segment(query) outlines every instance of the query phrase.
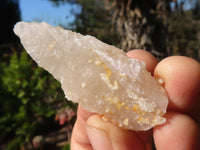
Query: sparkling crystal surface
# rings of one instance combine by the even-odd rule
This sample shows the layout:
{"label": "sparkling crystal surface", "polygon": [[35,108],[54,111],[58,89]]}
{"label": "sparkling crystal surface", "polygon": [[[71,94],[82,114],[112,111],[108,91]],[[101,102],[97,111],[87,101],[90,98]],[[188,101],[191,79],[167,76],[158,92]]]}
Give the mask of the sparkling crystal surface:
{"label": "sparkling crystal surface", "polygon": [[168,99],[165,91],[159,83],[145,68],[145,64],[135,59],[128,58],[123,51],[113,46],[108,45],[91,36],[86,36],[58,27],[54,27],[44,22],[42,23],[32,23],[20,22],[15,25],[14,32],[19,36],[24,47],[34,60],[42,67],[51,73],[61,84],[67,99],[80,104],[84,108],[89,111],[101,114],[103,119],[112,121],[114,123],[123,128],[137,131],[142,130],[148,130],[156,125],[164,123],[166,118],[162,117],[165,114],[168,103]]}

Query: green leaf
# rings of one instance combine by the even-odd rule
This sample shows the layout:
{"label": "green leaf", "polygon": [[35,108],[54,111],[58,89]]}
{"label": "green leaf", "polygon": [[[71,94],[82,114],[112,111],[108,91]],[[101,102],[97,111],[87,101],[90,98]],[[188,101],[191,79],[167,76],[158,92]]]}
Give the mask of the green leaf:
{"label": "green leaf", "polygon": [[[20,90],[17,97],[19,98],[19,99],[23,97],[24,97],[25,93],[25,92],[21,90],[21,92]],[[23,98],[22,101],[24,101]]]}

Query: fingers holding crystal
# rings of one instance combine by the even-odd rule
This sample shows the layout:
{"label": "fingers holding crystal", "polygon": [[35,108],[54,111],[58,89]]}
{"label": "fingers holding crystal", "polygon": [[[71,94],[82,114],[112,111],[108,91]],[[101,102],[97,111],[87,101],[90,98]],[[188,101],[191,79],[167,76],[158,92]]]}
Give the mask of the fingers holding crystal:
{"label": "fingers holding crystal", "polygon": [[190,58],[181,56],[173,56],[165,59],[160,62],[155,69],[154,75],[158,78],[162,78],[164,81],[164,86],[167,92],[169,99],[169,104],[168,109],[170,110],[177,111],[189,114],[193,116],[193,117],[197,117],[200,105],[200,99],[199,95],[200,91],[200,64],[196,61]]}
{"label": "fingers holding crystal", "polygon": [[[96,134],[104,136],[105,135],[112,134],[111,139],[115,143],[118,145],[129,147],[129,144],[135,144],[135,142],[133,143],[129,141],[124,142],[123,140],[127,138],[127,137],[131,137],[134,136],[134,138],[139,138],[131,131],[124,131],[124,130],[117,127],[113,124],[110,122],[106,122],[104,121],[100,118],[96,116],[94,117],[92,115],[94,114],[85,110],[80,106],[79,106],[77,115],[78,115],[77,120],[74,127],[72,136],[71,145],[72,149],[78,149],[83,148],[90,149],[92,146],[88,137],[89,136],[91,136],[92,140],[94,136],[93,132],[97,132]],[[129,57],[141,60],[145,62],[147,70],[153,73],[155,67],[158,61],[156,59],[153,55],[146,51],[142,50],[135,50],[128,52],[128,54],[127,54]],[[143,138],[139,137],[143,141],[145,141],[146,148],[150,148],[151,146],[151,139],[149,139],[150,135],[150,133],[146,133],[148,134],[143,135]],[[116,138],[112,138],[115,137],[114,132],[117,135],[125,135],[119,139],[117,140],[120,142],[115,142]],[[110,146],[108,142],[102,141],[100,140],[102,139],[97,139],[96,142],[104,142],[104,146],[107,146],[107,148]],[[112,130],[109,130],[108,134],[107,131],[103,131],[101,130],[105,130],[105,126],[107,130],[110,129],[115,129],[113,134]],[[91,117],[89,116],[92,116],[91,118],[88,122],[86,126],[87,119]],[[92,143],[94,147],[95,145],[100,143]],[[132,141],[132,137],[128,139]],[[102,149],[102,146],[98,147]],[[98,127],[99,129],[94,129]],[[87,126],[87,129],[84,127]]]}
{"label": "fingers holding crystal", "polygon": [[175,150],[179,149],[184,150],[195,150],[200,149],[200,142],[199,144],[200,135],[199,128],[197,124],[193,119],[186,115],[174,112],[168,112],[165,116],[167,120],[163,125],[157,126],[153,128],[153,133],[155,145],[157,150]]}
{"label": "fingers holding crystal", "polygon": [[134,49],[136,50],[129,51],[127,54],[128,57],[140,60],[140,61],[144,61],[146,65],[146,69],[153,75],[154,71],[155,68],[158,63],[158,60],[149,52],[144,50]]}
{"label": "fingers holding crystal", "polygon": [[139,150],[145,150],[145,146],[143,142],[139,137],[134,131],[124,130],[116,126],[111,122],[102,120],[100,116],[96,115],[92,115],[87,121],[86,131],[87,131],[89,139],[92,145],[92,146],[95,150],[99,150],[103,149],[110,150],[114,149],[115,150],[120,150],[124,149],[128,150],[132,150],[133,148]]}
{"label": "fingers holding crystal", "polygon": [[73,129],[71,141],[71,150],[78,150],[76,149],[81,150],[90,150],[90,149],[92,150],[92,147],[91,146],[87,135],[85,125],[86,127],[86,122],[89,117],[95,113],[92,113],[85,110],[79,105],[77,113],[77,119]]}

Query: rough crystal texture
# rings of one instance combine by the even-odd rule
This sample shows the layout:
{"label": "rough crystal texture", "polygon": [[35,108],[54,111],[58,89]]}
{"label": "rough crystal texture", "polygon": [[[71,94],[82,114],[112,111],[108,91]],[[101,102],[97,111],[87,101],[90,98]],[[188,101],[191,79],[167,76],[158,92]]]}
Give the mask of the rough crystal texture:
{"label": "rough crystal texture", "polygon": [[165,122],[165,118],[161,117],[165,114],[168,103],[168,99],[164,90],[157,80],[146,71],[144,63],[134,59],[128,58],[123,51],[113,46],[108,45],[91,36],[85,36],[71,31],[65,30],[60,27],[55,27],[51,26],[46,23],[32,23],[20,22],[14,27],[14,32],[19,36],[24,47],[34,60],[42,67],[51,73],[61,84],[65,94],[66,98],[80,104],[84,108],[89,111],[101,114],[104,119],[108,119],[123,128],[139,131],[140,130],[147,130],[157,125]]}

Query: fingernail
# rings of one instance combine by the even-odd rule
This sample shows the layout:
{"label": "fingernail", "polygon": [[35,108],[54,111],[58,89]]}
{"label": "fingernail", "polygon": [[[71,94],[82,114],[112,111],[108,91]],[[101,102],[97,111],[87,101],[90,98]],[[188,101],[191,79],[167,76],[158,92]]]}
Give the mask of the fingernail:
{"label": "fingernail", "polygon": [[94,150],[113,150],[111,142],[107,133],[106,132],[106,131],[100,129],[87,125],[86,129],[87,131],[88,137]]}

